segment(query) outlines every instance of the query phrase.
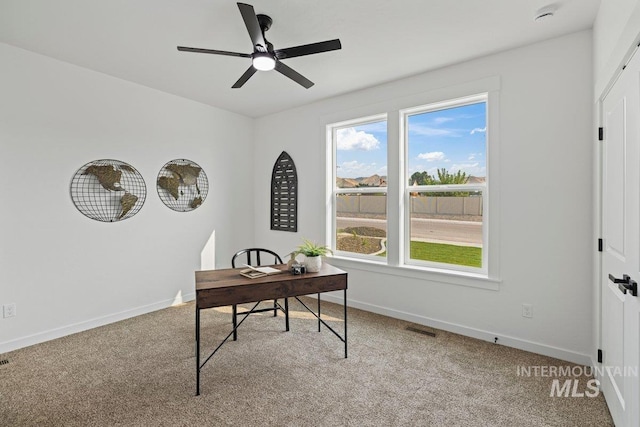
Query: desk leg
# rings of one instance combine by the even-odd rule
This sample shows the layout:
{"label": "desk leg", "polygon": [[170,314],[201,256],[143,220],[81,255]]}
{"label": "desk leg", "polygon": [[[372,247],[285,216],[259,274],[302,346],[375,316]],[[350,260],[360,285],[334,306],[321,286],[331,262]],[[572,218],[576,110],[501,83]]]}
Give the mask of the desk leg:
{"label": "desk leg", "polygon": [[345,289],[344,292],[344,334],[345,354],[345,358],[347,358],[347,289]]}
{"label": "desk leg", "polygon": [[195,314],[196,343],[196,396],[200,395],[200,309],[196,307]]}
{"label": "desk leg", "polygon": [[320,318],[321,314],[321,306],[320,293],[318,293],[317,299],[317,303],[318,321],[318,332],[322,331],[321,330],[321,322]]}
{"label": "desk leg", "polygon": [[288,331],[290,330],[289,321],[289,312],[288,299],[286,296],[284,300],[285,308],[285,319],[286,331]]}
{"label": "desk leg", "polygon": [[232,312],[233,328],[233,340],[236,341],[237,341],[237,305],[234,304],[232,307]]}

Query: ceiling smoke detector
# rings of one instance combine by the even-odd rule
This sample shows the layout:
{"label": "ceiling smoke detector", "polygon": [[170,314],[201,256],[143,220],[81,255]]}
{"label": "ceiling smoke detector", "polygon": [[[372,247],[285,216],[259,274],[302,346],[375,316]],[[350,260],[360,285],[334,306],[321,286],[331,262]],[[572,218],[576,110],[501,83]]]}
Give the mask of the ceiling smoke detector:
{"label": "ceiling smoke detector", "polygon": [[555,12],[556,12],[557,8],[555,5],[550,5],[542,8],[537,11],[534,17],[534,21],[538,22],[545,21],[546,21],[553,17]]}

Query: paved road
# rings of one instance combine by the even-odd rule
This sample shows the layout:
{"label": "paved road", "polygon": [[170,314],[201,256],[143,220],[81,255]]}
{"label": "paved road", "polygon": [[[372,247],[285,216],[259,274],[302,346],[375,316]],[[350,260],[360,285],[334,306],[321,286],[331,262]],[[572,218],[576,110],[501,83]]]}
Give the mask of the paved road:
{"label": "paved road", "polygon": [[[434,242],[462,244],[472,246],[482,246],[482,222],[433,219],[420,219],[416,218],[411,220],[411,230],[412,240],[417,240]],[[377,219],[337,217],[337,228],[366,226],[380,228],[386,230],[386,221]]]}

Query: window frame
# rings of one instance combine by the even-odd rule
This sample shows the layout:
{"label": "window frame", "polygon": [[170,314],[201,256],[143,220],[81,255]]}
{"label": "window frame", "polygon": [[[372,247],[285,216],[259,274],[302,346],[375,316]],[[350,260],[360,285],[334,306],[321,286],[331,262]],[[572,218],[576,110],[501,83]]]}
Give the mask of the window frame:
{"label": "window frame", "polygon": [[[488,276],[489,247],[487,225],[489,218],[489,176],[488,155],[490,142],[491,129],[489,125],[489,94],[485,92],[458,98],[408,108],[399,110],[399,118],[401,125],[401,133],[400,142],[402,146],[402,167],[401,191],[403,195],[403,213],[400,220],[404,222],[403,232],[401,236],[402,255],[400,259],[403,265],[457,272],[475,273],[484,276]],[[407,168],[409,164],[408,150],[409,142],[409,127],[408,122],[410,116],[471,105],[485,102],[486,139],[484,156],[487,164],[484,184],[458,184],[410,186],[408,180],[409,178]],[[481,268],[413,259],[410,254],[411,234],[411,200],[410,193],[449,192],[455,191],[480,191],[483,197],[482,246]]]}
{"label": "window frame", "polygon": [[[335,203],[332,199],[335,179],[335,153],[331,129],[335,126],[343,126],[354,123],[358,123],[367,118],[387,116],[387,184],[387,258],[374,261],[336,254],[330,261],[336,266],[371,273],[398,277],[423,281],[433,284],[453,285],[499,291],[501,282],[499,261],[500,257],[500,122],[499,118],[501,78],[495,75],[461,83],[450,82],[448,87],[444,81],[434,82],[431,88],[425,86],[422,92],[416,92],[414,88],[405,88],[395,97],[386,96],[380,99],[372,99],[366,104],[346,103],[341,110],[335,110],[321,116],[319,125],[323,127],[322,137],[326,149],[325,164],[326,177],[325,196],[326,217],[325,226],[325,244],[333,245],[331,236],[335,229],[332,212],[335,208]],[[483,262],[487,273],[455,270],[411,265],[404,262],[405,204],[404,195],[405,159],[405,148],[402,142],[404,125],[400,117],[400,111],[409,111],[413,108],[466,98],[475,94],[487,94],[487,125],[486,168],[487,196],[491,191],[491,196],[485,204],[492,214],[483,220],[483,240],[488,247],[486,251],[487,262]]]}
{"label": "window frame", "polygon": [[[327,125],[327,133],[329,136],[331,150],[331,159],[329,166],[331,169],[331,199],[328,220],[330,226],[327,236],[327,243],[336,256],[355,259],[364,260],[386,264],[387,257],[380,257],[376,255],[369,255],[337,250],[337,198],[339,194],[353,194],[384,193],[387,201],[387,216],[388,214],[388,198],[387,187],[369,187],[347,188],[338,188],[336,184],[337,180],[337,132],[341,129],[384,121],[387,122],[387,135],[388,133],[388,119],[387,114],[378,114],[374,115]],[[388,231],[388,217],[387,220],[387,229]],[[387,163],[388,161],[388,152],[387,154]]]}

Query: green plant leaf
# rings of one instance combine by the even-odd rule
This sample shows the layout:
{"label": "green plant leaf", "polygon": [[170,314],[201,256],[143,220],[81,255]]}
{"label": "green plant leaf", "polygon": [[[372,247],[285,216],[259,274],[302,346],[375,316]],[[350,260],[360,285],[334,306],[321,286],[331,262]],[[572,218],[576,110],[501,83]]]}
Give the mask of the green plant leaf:
{"label": "green plant leaf", "polygon": [[298,254],[302,254],[308,257],[324,256],[328,254],[333,254],[332,250],[328,246],[324,245],[320,245],[307,239],[303,238],[303,244],[299,245],[296,252]]}

